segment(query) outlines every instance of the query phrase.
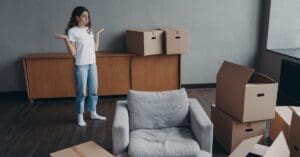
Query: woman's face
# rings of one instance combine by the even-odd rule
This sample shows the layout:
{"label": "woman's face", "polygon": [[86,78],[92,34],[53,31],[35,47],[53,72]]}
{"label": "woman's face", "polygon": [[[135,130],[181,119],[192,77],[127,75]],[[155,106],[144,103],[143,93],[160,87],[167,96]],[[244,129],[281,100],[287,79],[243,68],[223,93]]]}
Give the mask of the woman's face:
{"label": "woman's face", "polygon": [[81,26],[86,26],[89,22],[89,15],[87,11],[84,11],[79,17],[77,16],[76,18],[78,22],[78,25]]}

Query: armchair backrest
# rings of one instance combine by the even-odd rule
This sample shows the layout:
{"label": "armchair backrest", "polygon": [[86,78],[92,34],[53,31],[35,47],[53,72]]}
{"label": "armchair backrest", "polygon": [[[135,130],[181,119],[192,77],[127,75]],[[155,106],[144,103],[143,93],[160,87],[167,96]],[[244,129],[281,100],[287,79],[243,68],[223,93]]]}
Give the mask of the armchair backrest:
{"label": "armchair backrest", "polygon": [[170,127],[187,127],[190,125],[189,118],[189,102],[186,90],[183,88],[178,90],[165,91],[161,92],[144,92],[140,91],[130,90],[127,97],[127,102],[129,117],[129,122],[130,130],[141,129],[156,129]]}

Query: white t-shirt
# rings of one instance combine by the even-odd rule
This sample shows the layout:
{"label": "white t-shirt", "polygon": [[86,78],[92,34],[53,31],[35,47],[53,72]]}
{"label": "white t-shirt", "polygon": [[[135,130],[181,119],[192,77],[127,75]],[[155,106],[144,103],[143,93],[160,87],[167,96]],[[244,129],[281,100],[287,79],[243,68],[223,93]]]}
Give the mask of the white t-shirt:
{"label": "white t-shirt", "polygon": [[81,27],[75,26],[68,30],[68,37],[70,41],[75,42],[76,47],[75,62],[76,65],[83,65],[92,64],[96,63],[95,46],[94,39],[94,35],[92,31],[89,34],[88,31],[88,27]]}

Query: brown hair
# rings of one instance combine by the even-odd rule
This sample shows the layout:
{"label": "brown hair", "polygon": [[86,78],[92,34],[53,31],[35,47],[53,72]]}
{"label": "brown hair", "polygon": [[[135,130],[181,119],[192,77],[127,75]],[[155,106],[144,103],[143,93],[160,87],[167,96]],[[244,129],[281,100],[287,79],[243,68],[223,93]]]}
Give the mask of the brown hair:
{"label": "brown hair", "polygon": [[91,30],[91,19],[90,14],[87,8],[82,6],[78,6],[74,8],[72,12],[72,14],[67,26],[66,27],[65,32],[66,36],[68,34],[68,30],[73,27],[76,26],[78,26],[78,22],[76,18],[77,17],[81,16],[81,14],[85,11],[87,11],[89,15],[89,21],[87,25],[89,33]]}

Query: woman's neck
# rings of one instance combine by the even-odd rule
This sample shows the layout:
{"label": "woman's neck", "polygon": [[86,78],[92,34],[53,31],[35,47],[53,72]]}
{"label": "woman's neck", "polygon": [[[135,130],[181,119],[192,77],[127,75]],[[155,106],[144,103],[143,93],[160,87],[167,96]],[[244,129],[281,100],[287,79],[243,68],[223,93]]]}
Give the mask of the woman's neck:
{"label": "woman's neck", "polygon": [[86,25],[80,24],[78,24],[77,27],[84,28],[85,26]]}

